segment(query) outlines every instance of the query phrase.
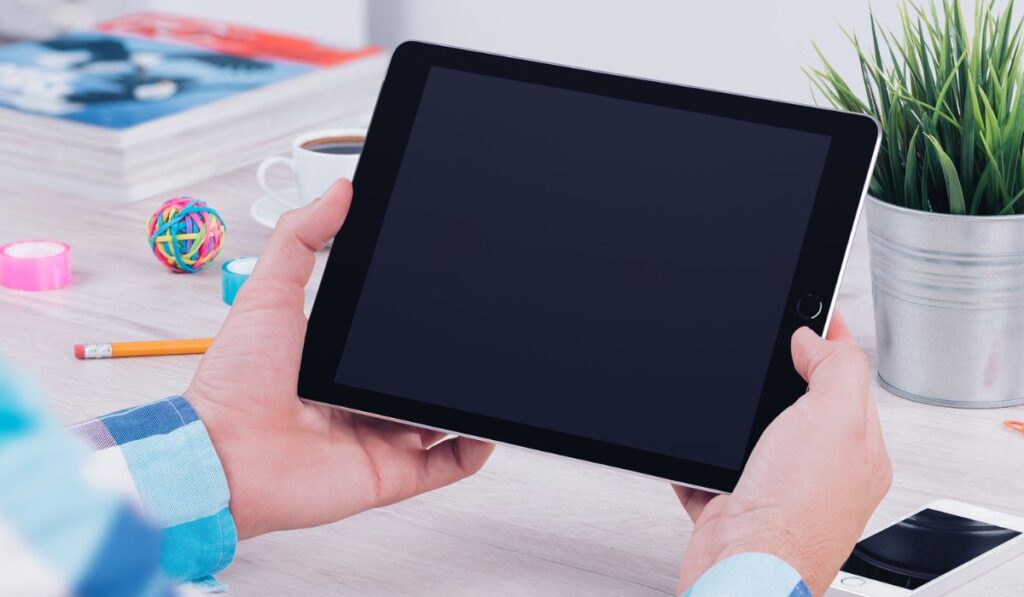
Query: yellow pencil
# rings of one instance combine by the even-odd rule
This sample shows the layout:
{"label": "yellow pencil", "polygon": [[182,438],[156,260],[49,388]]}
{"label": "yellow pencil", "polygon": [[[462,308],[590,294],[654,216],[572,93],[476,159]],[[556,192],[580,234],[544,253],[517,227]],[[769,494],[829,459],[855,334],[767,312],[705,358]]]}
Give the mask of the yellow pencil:
{"label": "yellow pencil", "polygon": [[214,338],[197,338],[193,339],[165,340],[133,342],[99,343],[93,344],[76,344],[73,349],[76,359],[95,359],[124,357],[196,354],[206,353]]}

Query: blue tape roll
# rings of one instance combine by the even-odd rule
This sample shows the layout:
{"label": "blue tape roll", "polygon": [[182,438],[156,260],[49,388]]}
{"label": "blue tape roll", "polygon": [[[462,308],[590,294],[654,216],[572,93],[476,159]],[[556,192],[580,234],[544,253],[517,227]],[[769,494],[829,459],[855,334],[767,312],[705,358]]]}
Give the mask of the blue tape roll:
{"label": "blue tape roll", "polygon": [[238,292],[244,283],[249,277],[257,261],[257,257],[241,257],[225,262],[222,267],[222,297],[224,302],[229,305],[232,305]]}

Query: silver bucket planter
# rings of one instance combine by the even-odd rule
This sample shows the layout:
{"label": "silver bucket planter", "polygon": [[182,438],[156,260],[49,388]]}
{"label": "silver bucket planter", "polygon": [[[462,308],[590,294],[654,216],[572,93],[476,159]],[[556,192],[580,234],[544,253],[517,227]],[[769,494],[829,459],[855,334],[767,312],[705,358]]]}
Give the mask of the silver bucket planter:
{"label": "silver bucket planter", "polygon": [[869,196],[866,203],[880,380],[883,386],[899,396],[930,404],[966,408],[986,408],[1024,404],[1024,216],[958,216],[930,213],[901,208]]}

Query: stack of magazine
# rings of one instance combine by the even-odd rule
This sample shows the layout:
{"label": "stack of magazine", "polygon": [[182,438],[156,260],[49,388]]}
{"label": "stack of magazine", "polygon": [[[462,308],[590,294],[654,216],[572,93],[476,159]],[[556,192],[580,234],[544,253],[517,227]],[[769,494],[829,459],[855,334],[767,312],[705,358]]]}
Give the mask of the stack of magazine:
{"label": "stack of magazine", "polygon": [[153,196],[236,168],[287,148],[289,140],[303,130],[335,124],[365,124],[386,66],[384,56],[375,48],[348,50],[327,47],[306,39],[210,21],[143,12],[103,23],[94,28],[44,41],[16,43],[0,47],[0,181],[103,200],[128,201]]}

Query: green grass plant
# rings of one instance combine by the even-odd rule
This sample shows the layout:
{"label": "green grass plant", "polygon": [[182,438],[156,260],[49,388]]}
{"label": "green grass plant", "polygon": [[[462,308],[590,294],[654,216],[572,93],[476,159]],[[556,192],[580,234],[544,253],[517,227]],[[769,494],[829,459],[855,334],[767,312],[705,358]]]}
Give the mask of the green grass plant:
{"label": "green grass plant", "polygon": [[1013,17],[1013,2],[976,1],[972,22],[965,20],[960,0],[942,0],[924,4],[900,0],[898,25],[892,30],[884,30],[871,13],[869,43],[864,43],[852,32],[845,32],[858,56],[864,89],[861,97],[814,46],[822,65],[805,69],[815,92],[837,108],[871,115],[881,124],[883,137],[869,192],[882,200],[908,208],[941,213],[979,215],[1024,214],[1024,120],[1021,21]]}

